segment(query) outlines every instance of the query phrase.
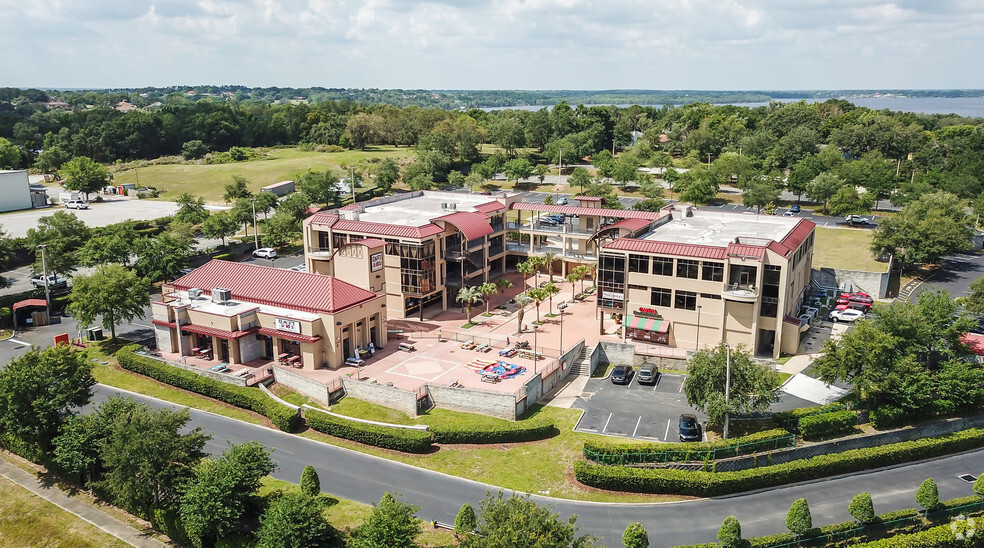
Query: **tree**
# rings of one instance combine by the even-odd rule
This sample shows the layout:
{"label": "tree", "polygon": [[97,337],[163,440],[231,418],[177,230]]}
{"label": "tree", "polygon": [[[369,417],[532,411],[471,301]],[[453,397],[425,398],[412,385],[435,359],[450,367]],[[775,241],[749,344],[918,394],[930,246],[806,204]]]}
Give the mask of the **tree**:
{"label": "tree", "polygon": [[109,172],[106,166],[98,163],[87,157],[81,156],[69,160],[61,169],[65,176],[65,181],[64,185],[66,189],[84,193],[87,200],[89,193],[101,191],[109,182]]}
{"label": "tree", "polygon": [[827,203],[845,183],[841,178],[832,173],[824,172],[813,178],[807,186],[805,193],[810,200],[814,202],[823,204],[823,212],[827,214]]}
{"label": "tree", "polygon": [[242,444],[232,444],[219,457],[202,459],[194,467],[194,475],[181,496],[180,513],[183,522],[188,531],[202,541],[205,546],[212,546],[217,541],[244,527],[245,518],[259,507],[258,494],[262,478],[273,472],[275,467],[270,457],[271,451],[258,442],[250,441]]}
{"label": "tree", "polygon": [[525,307],[534,300],[524,293],[520,293],[514,298],[515,304],[519,307],[517,312],[518,330],[521,334],[523,331],[523,321],[525,313]]}
{"label": "tree", "polygon": [[456,516],[454,525],[456,536],[461,536],[467,533],[473,532],[477,526],[477,518],[474,510],[471,505],[466,503],[460,509]]}
{"label": "tree", "polygon": [[717,194],[718,188],[712,181],[706,178],[683,178],[674,187],[679,190],[680,196],[680,201],[696,204],[705,204],[711,202]]}
{"label": "tree", "polygon": [[812,517],[806,498],[800,498],[793,503],[787,513],[786,520],[786,525],[788,530],[795,535],[802,536],[808,533],[812,528]]}
{"label": "tree", "polygon": [[640,163],[634,155],[626,153],[621,156],[616,162],[612,174],[613,180],[622,186],[628,183],[638,181],[640,174],[638,170]]}
{"label": "tree", "polygon": [[10,448],[10,443],[19,441],[42,454],[48,453],[61,425],[80,408],[88,403],[92,395],[91,388],[95,383],[86,355],[78,352],[68,345],[59,345],[41,350],[35,348],[9,362],[0,371],[0,442]]}
{"label": "tree", "polygon": [[399,165],[391,158],[384,158],[376,168],[375,177],[375,183],[376,187],[381,189],[384,194],[388,193],[399,178]]}
{"label": "tree", "polygon": [[453,187],[464,187],[465,183],[465,177],[460,171],[454,170],[448,174],[448,184]]}
{"label": "tree", "polygon": [[130,322],[143,316],[145,307],[150,306],[149,291],[149,283],[134,272],[120,265],[106,264],[96,268],[93,274],[76,276],[73,281],[68,308],[69,313],[76,317],[81,326],[93,324],[97,316],[101,316],[103,327],[110,330],[112,339],[115,339],[115,327],[125,322]]}
{"label": "tree", "polygon": [[107,469],[104,480],[96,483],[96,488],[112,496],[114,502],[145,517],[149,517],[155,508],[176,509],[180,496],[180,488],[194,476],[194,467],[205,455],[202,450],[210,437],[199,427],[184,434],[191,415],[188,409],[173,411],[167,409],[153,410],[140,404],[128,415],[118,417],[100,449],[100,457]]}
{"label": "tree", "polygon": [[535,263],[529,259],[528,260],[518,263],[516,267],[517,271],[521,273],[524,277],[524,288],[528,285],[527,283],[530,276],[532,276],[537,269],[537,267]]}
{"label": "tree", "polygon": [[134,252],[138,258],[133,265],[138,274],[150,280],[157,281],[166,281],[175,277],[181,269],[187,267],[187,259],[191,252],[193,243],[184,238],[167,233],[163,233],[154,238],[142,238],[135,243]]}
{"label": "tree", "polygon": [[0,137],[0,170],[7,170],[20,168],[21,163],[21,152],[19,148],[11,143],[8,139]]}
{"label": "tree", "polygon": [[979,474],[973,485],[973,491],[976,495],[980,497],[984,497],[984,478],[984,474]]}
{"label": "tree", "polygon": [[596,267],[597,266],[579,265],[574,268],[574,272],[579,275],[580,287],[580,292],[583,293],[584,291],[584,280],[587,276],[593,272]]}
{"label": "tree", "polygon": [[537,164],[533,169],[533,175],[535,175],[541,185],[544,183],[545,178],[549,172],[549,167],[544,164]]}
{"label": "tree", "polygon": [[77,251],[78,263],[85,266],[95,266],[107,263],[114,263],[126,266],[130,263],[131,255],[133,251],[135,242],[138,238],[132,221],[125,221],[102,228]]}
{"label": "tree", "polygon": [[298,178],[297,185],[298,190],[305,194],[310,202],[326,205],[341,203],[341,189],[338,176],[330,170],[321,171],[321,172],[310,170]]}
{"label": "tree", "polygon": [[176,220],[193,225],[201,224],[207,218],[209,214],[205,207],[205,202],[203,198],[199,196],[195,196],[189,193],[185,192],[177,196],[176,203],[180,206],[174,217]]}
{"label": "tree", "polygon": [[407,503],[402,503],[387,491],[364,523],[355,532],[353,548],[376,548],[382,546],[390,548],[416,548],[417,544],[415,540],[421,529],[421,521],[414,516],[419,508]]}
{"label": "tree", "polygon": [[532,164],[525,158],[517,158],[506,162],[504,167],[507,180],[519,181],[519,180],[529,178],[533,172]]}
{"label": "tree", "polygon": [[582,280],[582,275],[573,268],[566,277],[566,281],[572,284],[572,302],[576,295],[576,288],[575,283]]}
{"label": "tree", "polygon": [[488,492],[481,505],[477,534],[464,537],[459,545],[463,548],[509,548],[521,546],[537,546],[559,548],[589,548],[594,546],[595,539],[589,535],[578,535],[580,528],[577,524],[577,516],[573,515],[566,521],[562,521],[556,512],[548,508],[538,505],[527,496],[512,495],[506,499],[500,491],[495,497]]}
{"label": "tree", "polygon": [[874,203],[874,197],[868,193],[859,193],[855,187],[850,185],[844,185],[838,189],[836,193],[828,200],[829,213],[834,216],[845,216],[853,214],[864,214],[870,212]]}
{"label": "tree", "polygon": [[627,526],[623,533],[622,538],[623,546],[626,548],[648,548],[650,545],[648,533],[641,523],[637,522],[634,522]]}
{"label": "tree", "polygon": [[543,288],[535,287],[527,290],[526,294],[534,301],[537,313],[537,318],[536,322],[540,323],[540,312],[539,307],[543,300],[545,300],[550,297],[549,293]]}
{"label": "tree", "polygon": [[781,191],[780,187],[773,181],[767,178],[756,178],[746,183],[745,188],[742,194],[743,205],[746,207],[755,207],[759,211],[768,204],[776,202],[779,198]]}
{"label": "tree", "polygon": [[45,266],[49,274],[69,274],[75,271],[78,263],[77,251],[90,239],[90,231],[83,221],[79,220],[74,214],[63,211],[58,211],[52,215],[41,217],[38,221],[38,227],[28,229],[27,236],[28,245],[32,248],[36,248],[41,245],[45,245],[46,249],[44,254],[45,264],[42,266],[42,253],[38,250],[32,272],[40,274]]}
{"label": "tree", "polygon": [[561,289],[551,281],[544,285],[542,289],[544,290],[547,297],[549,301],[549,305],[548,309],[551,314],[553,312],[552,303],[552,297],[560,293]]}
{"label": "tree", "polygon": [[577,186],[580,188],[580,192],[583,193],[585,185],[589,184],[591,180],[589,172],[584,167],[575,167],[567,183],[572,186]]}
{"label": "tree", "polygon": [[933,478],[927,478],[919,487],[916,493],[916,502],[928,512],[936,509],[939,505],[939,497],[937,484]]}
{"label": "tree", "polygon": [[499,278],[494,282],[496,286],[497,290],[501,296],[504,292],[508,288],[513,286],[513,283],[509,280],[505,278]]}
{"label": "tree", "polygon": [[224,188],[223,200],[227,203],[232,203],[242,198],[250,198],[252,194],[249,189],[251,183],[243,177],[238,175],[232,175],[233,182],[225,185]]}
{"label": "tree", "polygon": [[656,212],[662,210],[666,205],[666,201],[661,198],[656,198],[654,199],[645,199],[633,204],[632,209],[639,211],[647,211]]}
{"label": "tree", "polygon": [[558,253],[550,251],[552,252],[547,252],[542,255],[541,258],[543,264],[546,268],[549,275],[549,280],[552,284],[553,280],[553,264],[560,258]]}
{"label": "tree", "polygon": [[970,249],[973,229],[965,207],[961,200],[952,194],[941,192],[928,194],[905,206],[898,215],[882,220],[874,231],[871,250],[875,254],[890,253],[899,261],[901,269],[908,264],[932,264],[939,263],[943,257],[952,252]]}
{"label": "tree", "polygon": [[848,509],[850,514],[861,524],[865,525],[872,522],[875,516],[872,500],[870,494],[866,492],[861,492],[856,495],[850,504]]}
{"label": "tree", "polygon": [[461,287],[456,296],[456,301],[463,303],[466,309],[466,314],[468,322],[471,323],[472,311],[472,306],[481,299],[481,292],[479,288],[475,287],[466,287]]}
{"label": "tree", "polygon": [[718,541],[726,548],[736,548],[742,545],[742,536],[740,523],[736,517],[732,516],[728,516],[723,522],[718,532],[717,537]]}
{"label": "tree", "polygon": [[289,212],[279,210],[267,221],[266,228],[266,233],[262,235],[261,241],[264,246],[271,247],[279,247],[287,244],[301,236],[302,232],[300,221]]}
{"label": "tree", "polygon": [[349,118],[346,124],[346,132],[350,145],[354,148],[365,150],[366,146],[375,142],[384,124],[382,117],[375,115],[364,113],[357,113]]}
{"label": "tree", "polygon": [[63,470],[74,476],[80,485],[85,486],[102,479],[105,469],[99,455],[102,444],[108,436],[117,417],[131,413],[138,404],[131,398],[114,397],[100,404],[93,413],[72,415],[60,427],[58,436],[54,440],[53,461]]}
{"label": "tree", "polygon": [[198,159],[204,157],[209,151],[209,147],[202,140],[191,140],[184,143],[181,148],[181,155],[186,160]]}
{"label": "tree", "polygon": [[280,491],[271,495],[269,506],[260,518],[257,534],[257,547],[262,548],[324,548],[341,545],[338,532],[325,520],[323,504],[317,499],[309,497],[302,493]]}
{"label": "tree", "polygon": [[255,197],[251,198],[253,207],[257,213],[263,213],[265,221],[268,218],[268,213],[276,209],[279,205],[281,203],[277,195],[271,192],[260,192]]}
{"label": "tree", "polygon": [[320,480],[317,472],[313,466],[307,465],[302,471],[300,483],[301,492],[311,497],[317,497],[321,495]]}
{"label": "tree", "polygon": [[207,238],[218,238],[222,240],[222,245],[226,246],[226,238],[235,235],[238,231],[239,224],[229,211],[216,211],[203,221],[202,234]]}
{"label": "tree", "polygon": [[496,284],[491,282],[486,282],[481,285],[477,288],[479,292],[484,298],[486,306],[486,314],[489,314],[491,297],[493,295],[499,290]]}
{"label": "tree", "polygon": [[707,413],[710,424],[720,425],[725,423],[728,414],[761,412],[780,399],[778,374],[772,368],[753,362],[749,354],[742,345],[732,348],[730,366],[730,399],[725,403],[725,389],[727,348],[723,342],[716,347],[696,352],[688,361],[687,370],[689,375],[684,385],[684,390],[689,404]]}

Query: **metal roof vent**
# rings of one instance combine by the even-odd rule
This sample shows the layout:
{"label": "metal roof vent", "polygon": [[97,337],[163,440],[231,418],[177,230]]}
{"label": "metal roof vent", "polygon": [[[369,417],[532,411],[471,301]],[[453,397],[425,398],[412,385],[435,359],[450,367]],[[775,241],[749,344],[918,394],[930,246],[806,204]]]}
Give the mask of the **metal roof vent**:
{"label": "metal roof vent", "polygon": [[215,288],[212,292],[212,299],[214,303],[219,303],[221,304],[227,302],[231,299],[231,290],[224,288]]}
{"label": "metal roof vent", "polygon": [[202,294],[202,290],[198,288],[190,288],[188,291],[188,295],[190,299],[195,299],[200,298]]}

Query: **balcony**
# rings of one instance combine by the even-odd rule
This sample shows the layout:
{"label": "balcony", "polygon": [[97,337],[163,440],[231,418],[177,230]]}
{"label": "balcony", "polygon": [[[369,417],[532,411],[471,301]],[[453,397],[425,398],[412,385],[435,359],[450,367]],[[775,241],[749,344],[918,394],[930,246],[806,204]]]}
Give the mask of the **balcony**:
{"label": "balcony", "polygon": [[727,285],[726,285],[722,293],[723,298],[730,300],[745,302],[754,302],[758,299],[759,293],[755,286],[748,284],[732,283]]}
{"label": "balcony", "polygon": [[327,259],[331,257],[332,252],[332,248],[326,247],[308,246],[306,249],[307,254],[316,259]]}

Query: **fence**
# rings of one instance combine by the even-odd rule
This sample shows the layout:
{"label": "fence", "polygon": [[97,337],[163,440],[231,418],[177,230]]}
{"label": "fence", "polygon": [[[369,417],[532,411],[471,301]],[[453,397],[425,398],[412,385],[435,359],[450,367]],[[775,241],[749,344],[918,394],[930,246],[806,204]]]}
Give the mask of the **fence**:
{"label": "fence", "polygon": [[696,462],[716,460],[792,447],[796,447],[796,436],[791,434],[774,438],[702,450],[663,450],[633,453],[613,454],[600,453],[584,447],[582,452],[584,457],[596,463],[610,465],[653,464],[675,462]]}

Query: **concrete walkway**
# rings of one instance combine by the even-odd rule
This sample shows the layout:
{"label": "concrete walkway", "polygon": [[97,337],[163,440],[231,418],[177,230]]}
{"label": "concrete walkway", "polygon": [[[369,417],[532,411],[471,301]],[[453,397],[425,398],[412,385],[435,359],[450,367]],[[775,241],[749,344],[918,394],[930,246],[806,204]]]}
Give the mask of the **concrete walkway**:
{"label": "concrete walkway", "polygon": [[52,503],[131,545],[140,548],[163,548],[167,545],[122,522],[93,506],[70,496],[56,487],[45,486],[37,477],[3,460],[0,460],[0,475]]}

